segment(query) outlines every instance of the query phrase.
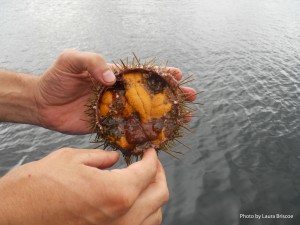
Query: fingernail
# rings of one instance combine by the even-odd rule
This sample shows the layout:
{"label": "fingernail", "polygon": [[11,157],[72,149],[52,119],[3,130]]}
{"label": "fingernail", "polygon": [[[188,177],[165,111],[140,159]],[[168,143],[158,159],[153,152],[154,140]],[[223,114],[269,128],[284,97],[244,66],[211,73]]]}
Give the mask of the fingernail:
{"label": "fingernail", "polygon": [[109,83],[113,82],[116,78],[114,74],[111,70],[108,70],[104,72],[103,75],[103,80],[108,83]]}

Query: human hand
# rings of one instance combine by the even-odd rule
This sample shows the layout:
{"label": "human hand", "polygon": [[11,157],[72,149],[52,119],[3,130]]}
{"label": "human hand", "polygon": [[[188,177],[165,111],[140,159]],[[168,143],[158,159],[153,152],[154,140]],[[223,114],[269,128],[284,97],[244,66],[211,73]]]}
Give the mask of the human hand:
{"label": "human hand", "polygon": [[118,161],[119,153],[99,150],[86,150],[65,148],[54,152],[39,161],[26,164],[13,170],[0,179],[0,224],[9,224],[70,225],[89,225],[93,224],[112,225],[151,225],[160,224],[162,219],[161,207],[168,199],[168,189],[163,168],[158,160],[154,149],[150,149],[145,152],[141,161],[135,163],[124,169],[102,170],[111,166]]}
{"label": "human hand", "polygon": [[105,85],[112,85],[115,81],[115,77],[109,66],[101,55],[89,52],[82,52],[74,50],[67,50],[62,52],[56,61],[39,79],[35,88],[35,95],[38,113],[39,124],[47,128],[65,133],[70,133],[77,134],[90,132],[86,120],[88,120],[85,114],[86,106],[87,103],[92,94],[93,88],[92,78]]}
{"label": "human hand", "polygon": [[[66,50],[60,55],[56,61],[39,79],[35,88],[35,96],[38,113],[38,124],[46,128],[70,134],[84,134],[92,132],[89,127],[88,117],[85,113],[87,103],[92,94],[93,86],[90,77],[105,85],[111,85],[115,82],[115,78],[109,69],[114,65],[110,64],[106,64],[102,56],[95,53],[86,52],[82,52],[74,50]],[[196,93],[194,89],[186,87],[182,88],[188,97],[188,101],[194,101]],[[167,67],[177,80],[181,79],[182,74],[180,70],[172,67]]]}

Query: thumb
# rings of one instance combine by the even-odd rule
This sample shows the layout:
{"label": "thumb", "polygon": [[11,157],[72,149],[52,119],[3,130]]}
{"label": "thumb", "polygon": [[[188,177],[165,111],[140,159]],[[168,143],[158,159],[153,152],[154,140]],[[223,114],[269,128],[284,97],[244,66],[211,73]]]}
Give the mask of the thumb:
{"label": "thumb", "polygon": [[73,71],[70,72],[79,73],[80,73],[84,71],[88,71],[92,76],[95,79],[99,82],[105,85],[111,85],[115,83],[116,79],[115,75],[114,74],[106,63],[103,57],[99,54],[91,52],[82,52],[75,50],[65,50],[60,56],[58,60],[60,64],[61,63],[69,69]]}
{"label": "thumb", "polygon": [[78,154],[77,158],[81,164],[83,164],[87,166],[99,168],[101,169],[108,168],[115,164],[119,159],[119,155],[120,154],[115,151],[111,151],[92,149],[76,149],[77,154]]}

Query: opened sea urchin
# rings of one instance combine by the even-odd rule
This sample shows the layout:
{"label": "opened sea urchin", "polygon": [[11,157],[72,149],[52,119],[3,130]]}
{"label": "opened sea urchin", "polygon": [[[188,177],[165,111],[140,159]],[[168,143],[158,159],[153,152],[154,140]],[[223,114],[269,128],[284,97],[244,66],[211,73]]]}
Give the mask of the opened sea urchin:
{"label": "opened sea urchin", "polygon": [[169,149],[170,142],[182,136],[181,129],[185,119],[189,112],[185,106],[186,101],[186,97],[180,88],[180,84],[176,80],[167,67],[155,66],[153,62],[140,63],[139,59],[136,56],[131,63],[120,61],[120,64],[115,64],[114,73],[116,76],[116,83],[112,86],[97,86],[95,93],[95,97],[89,105],[88,113],[92,118],[92,125],[96,132],[95,142],[103,143],[104,148],[109,147],[116,150],[120,150],[123,154],[127,164],[131,163],[133,157],[137,158],[143,154],[143,151],[151,147],[157,150],[162,150],[168,153],[172,150]]}

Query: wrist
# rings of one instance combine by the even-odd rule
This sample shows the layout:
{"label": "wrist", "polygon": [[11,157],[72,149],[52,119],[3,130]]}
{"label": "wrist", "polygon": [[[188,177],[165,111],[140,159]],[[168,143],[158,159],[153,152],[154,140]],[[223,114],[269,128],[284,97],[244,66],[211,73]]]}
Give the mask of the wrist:
{"label": "wrist", "polygon": [[0,71],[0,77],[1,81],[0,88],[0,121],[15,122],[19,123],[38,124],[37,118],[38,111],[34,93],[35,87],[37,83],[39,78],[31,75],[14,73],[5,71]]}

